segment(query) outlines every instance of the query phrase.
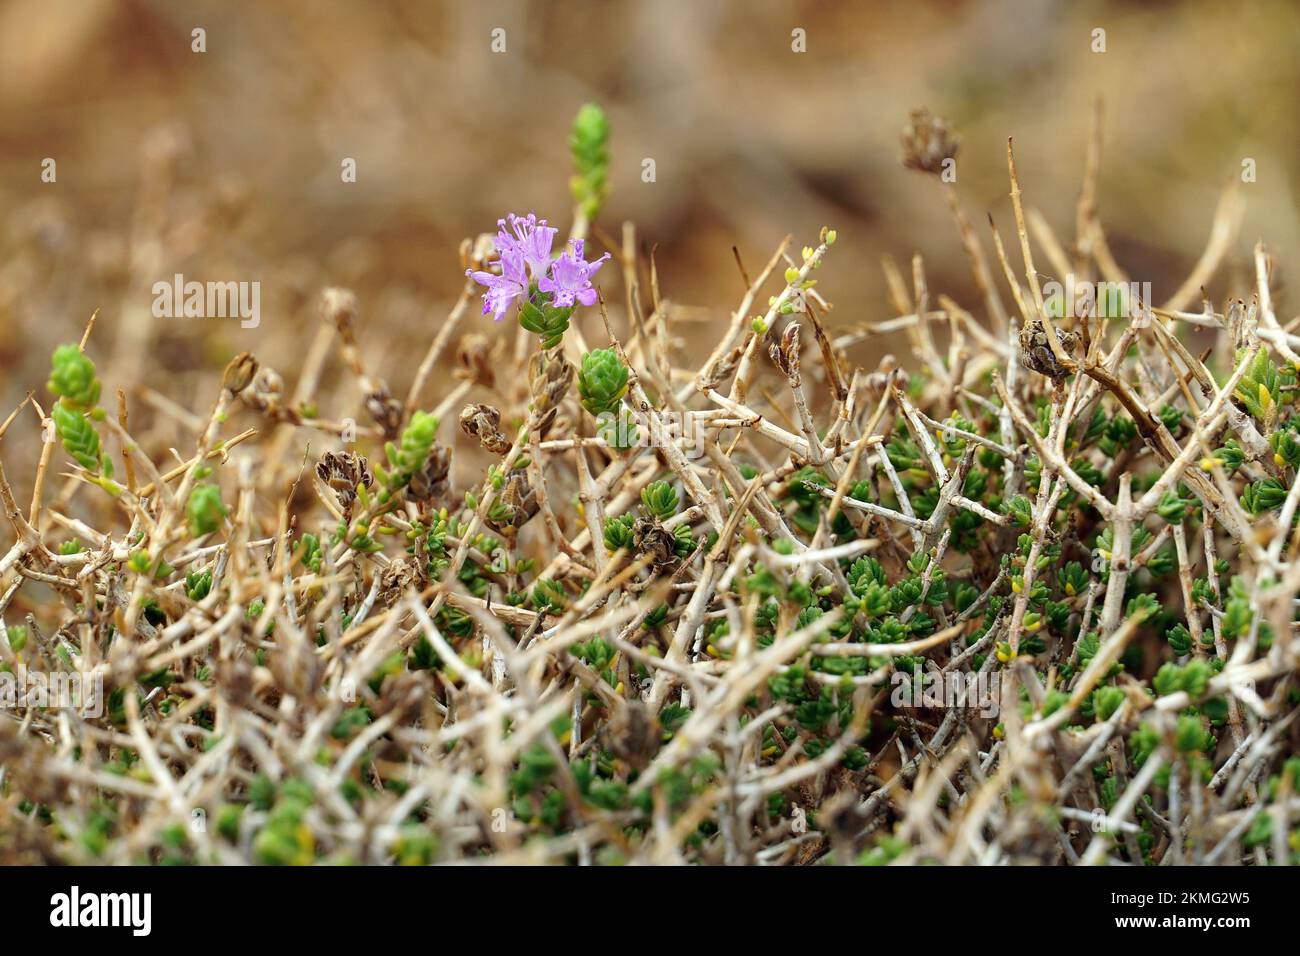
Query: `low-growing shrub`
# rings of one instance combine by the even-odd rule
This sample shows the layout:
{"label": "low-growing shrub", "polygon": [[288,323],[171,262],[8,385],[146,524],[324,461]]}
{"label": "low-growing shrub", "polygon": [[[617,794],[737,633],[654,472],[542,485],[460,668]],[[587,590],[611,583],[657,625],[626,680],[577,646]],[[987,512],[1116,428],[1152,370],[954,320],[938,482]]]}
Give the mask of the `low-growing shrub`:
{"label": "low-growing shrub", "polygon": [[[740,265],[746,291],[701,362],[675,340],[674,311],[629,225],[622,245],[595,256],[610,161],[609,126],[598,107],[584,107],[572,132],[574,220],[569,235],[533,215],[504,217],[496,234],[464,245],[465,293],[434,335],[404,402],[362,358],[360,306],[348,290],[325,290],[320,311],[363,395],[357,423],[320,418],[309,387],[288,397],[280,377],[247,352],[233,359],[179,464],[146,456],[106,394],[136,383],[99,380],[94,334],[55,350],[47,389],[28,398],[51,422],[30,509],[20,508],[2,469],[0,486],[14,542],[0,560],[0,689],[9,688],[0,719],[0,855],[9,860],[187,863],[435,862],[493,857],[517,862],[894,863],[1274,863],[1300,856],[1294,738],[1300,422],[1296,407],[1300,338],[1276,313],[1267,251],[1256,248],[1254,280],[1222,308],[1193,301],[1225,252],[1217,239],[1186,283],[1158,305],[1113,260],[1096,209],[1097,162],[1090,162],[1071,244],[1023,203],[1011,162],[1012,229],[981,238],[944,173],[958,146],[949,125],[918,111],[904,137],[905,161],[944,192],[971,264],[981,317],[930,287],[919,255],[908,278],[887,262],[892,317],[856,325],[834,321],[818,268],[851,244],[827,227],[798,252],[783,243],[757,273]],[[890,331],[906,334],[911,355],[855,367],[852,346]],[[291,461],[284,435],[311,434],[312,461]],[[1225,201],[1213,234],[1234,231],[1236,203]],[[57,675],[79,677],[76,700],[64,699]]]}

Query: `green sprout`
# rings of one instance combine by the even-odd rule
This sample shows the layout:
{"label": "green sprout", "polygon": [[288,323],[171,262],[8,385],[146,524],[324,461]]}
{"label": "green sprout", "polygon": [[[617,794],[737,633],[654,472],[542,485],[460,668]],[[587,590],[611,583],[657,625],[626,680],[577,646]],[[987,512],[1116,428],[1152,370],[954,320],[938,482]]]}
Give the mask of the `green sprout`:
{"label": "green sprout", "polygon": [[603,110],[597,105],[589,103],[581,107],[575,119],[569,141],[574,170],[570,183],[573,200],[581,216],[588,222],[595,220],[608,193],[608,172],[610,161],[608,146],[610,126]]}

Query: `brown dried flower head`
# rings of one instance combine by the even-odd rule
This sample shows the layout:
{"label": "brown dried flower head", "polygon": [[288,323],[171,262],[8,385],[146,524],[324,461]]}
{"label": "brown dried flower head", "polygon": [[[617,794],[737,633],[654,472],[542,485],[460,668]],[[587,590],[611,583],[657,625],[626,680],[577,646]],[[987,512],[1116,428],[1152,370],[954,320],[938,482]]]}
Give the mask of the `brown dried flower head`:
{"label": "brown dried flower head", "polygon": [[222,377],[222,387],[235,394],[242,392],[252,381],[258,370],[259,364],[256,358],[249,352],[241,352],[228,363]]}
{"label": "brown dried flower head", "polygon": [[782,372],[796,384],[800,373],[800,329],[798,323],[791,323],[787,326],[782,335],[779,344],[775,343],[769,346],[769,354],[772,360]]}
{"label": "brown dried flower head", "polygon": [[351,290],[331,287],[322,291],[320,301],[320,312],[322,320],[336,328],[346,343],[355,341],[354,326],[357,310],[357,298]]}
{"label": "brown dried flower head", "polygon": [[937,175],[943,173],[945,160],[954,159],[960,144],[960,137],[952,130],[947,121],[933,115],[927,108],[912,110],[909,124],[902,133],[903,163],[906,167]]}
{"label": "brown dried flower head", "polygon": [[401,402],[392,396],[386,384],[380,384],[375,390],[366,395],[365,404],[367,411],[382,430],[387,441],[395,439],[399,433],[402,425],[404,410]]}
{"label": "brown dried flower head", "polygon": [[493,406],[481,403],[466,405],[460,414],[460,428],[467,434],[476,438],[485,449],[495,454],[504,455],[510,450],[511,443],[500,430],[500,411]]}
{"label": "brown dried flower head", "polygon": [[367,460],[361,455],[345,452],[328,452],[323,455],[317,465],[316,471],[321,481],[333,491],[344,513],[349,515],[357,496],[357,488],[362,485],[371,488],[374,483],[373,475],[369,470]]}
{"label": "brown dried flower head", "polygon": [[504,506],[503,510],[495,515],[490,515],[485,519],[488,526],[512,539],[524,525],[535,516],[539,508],[537,497],[525,470],[516,468],[507,474],[505,483],[498,500]]}
{"label": "brown dried flower head", "polygon": [[639,554],[650,556],[655,567],[659,569],[673,565],[677,561],[676,548],[676,539],[672,532],[655,519],[642,517],[637,519],[633,526],[633,543]]}
{"label": "brown dried flower head", "polygon": [[538,351],[529,359],[529,377],[534,409],[539,419],[538,431],[544,434],[554,421],[559,405],[567,394],[575,376],[574,367],[561,356]]}
{"label": "brown dried flower head", "polygon": [[408,493],[415,501],[426,502],[432,501],[447,491],[451,459],[451,450],[445,446],[435,443],[431,449],[422,468],[414,474],[408,487]]}
{"label": "brown dried flower head", "polygon": [[378,599],[383,607],[392,607],[409,588],[422,589],[427,580],[423,562],[404,557],[391,562],[380,575]]}
{"label": "brown dried flower head", "polygon": [[496,381],[493,363],[501,349],[502,340],[498,339],[495,347],[488,337],[479,333],[468,333],[460,339],[457,355],[458,366],[454,373],[459,378],[465,379],[489,389],[495,388]]}
{"label": "brown dried flower head", "polygon": [[[1019,360],[1022,367],[1056,380],[1061,380],[1069,375],[1069,370],[1060,364],[1050,345],[1047,332],[1041,320],[1035,319],[1024,326],[1019,333]],[[1061,350],[1066,356],[1072,356],[1078,347],[1079,339],[1077,333],[1056,328],[1056,334]]]}

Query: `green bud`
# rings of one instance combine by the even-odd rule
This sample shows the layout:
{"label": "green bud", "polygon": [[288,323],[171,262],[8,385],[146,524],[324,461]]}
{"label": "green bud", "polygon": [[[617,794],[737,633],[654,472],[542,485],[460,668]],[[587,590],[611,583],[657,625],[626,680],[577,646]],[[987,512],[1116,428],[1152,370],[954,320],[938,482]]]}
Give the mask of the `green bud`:
{"label": "green bud", "polygon": [[298,545],[297,551],[302,557],[303,566],[315,573],[319,574],[321,569],[322,555],[319,538],[315,535],[309,533],[303,535]]}
{"label": "green bud", "polygon": [[1184,656],[1191,652],[1191,641],[1190,632],[1182,624],[1176,624],[1167,631],[1166,636],[1172,650],[1179,656]]}
{"label": "green bud", "polygon": [[532,600],[537,610],[541,612],[563,610],[568,602],[568,596],[562,584],[558,582],[545,579],[539,579],[534,586],[532,593]]}
{"label": "green bud", "polygon": [[1178,524],[1184,519],[1191,504],[1189,500],[1183,499],[1175,491],[1165,492],[1157,507],[1157,511],[1161,518],[1171,524]]}
{"label": "green bud", "polygon": [[526,330],[540,336],[543,350],[550,350],[559,346],[569,326],[569,320],[574,310],[572,307],[555,307],[543,301],[540,306],[526,299],[521,304],[519,315],[519,324]]}
{"label": "green bud", "polygon": [[629,371],[613,349],[597,349],[583,356],[578,379],[579,394],[583,407],[593,415],[614,411],[628,390]]}
{"label": "green bud", "polygon": [[102,456],[98,433],[82,411],[60,401],[52,407],[51,416],[55,424],[56,431],[65,450],[86,470],[97,473],[101,467]]}
{"label": "green bud", "polygon": [[28,640],[29,632],[27,626],[23,625],[16,625],[6,628],[6,634],[7,640],[11,649],[16,653],[21,652],[26,645]]}
{"label": "green bud", "polygon": [[1092,696],[1092,704],[1097,712],[1097,718],[1107,722],[1125,701],[1125,693],[1117,687],[1098,687]]}
{"label": "green bud", "polygon": [[1016,495],[1006,503],[1005,511],[1019,526],[1028,527],[1032,522],[1032,507],[1028,499],[1022,495]]}
{"label": "green bud", "polygon": [[1183,667],[1180,677],[1181,688],[1185,691],[1195,700],[1204,694],[1212,675],[1210,666],[1205,660],[1197,658],[1190,661]]}
{"label": "green bud", "polygon": [[46,387],[65,403],[82,411],[88,411],[98,403],[101,391],[101,383],[95,375],[95,364],[74,344],[65,344],[57,348],[52,355],[52,371]]}
{"label": "green bud", "polygon": [[186,507],[186,512],[191,534],[196,537],[212,533],[220,527],[222,520],[228,512],[221,500],[219,487],[211,484],[203,483],[195,486],[191,492]]}
{"label": "green bud", "polygon": [[432,448],[439,425],[439,420],[431,414],[417,410],[401,434],[397,447],[388,442],[385,447],[391,469],[388,479],[389,490],[395,492],[405,487],[424,465]]}
{"label": "green bud", "polygon": [[676,513],[679,502],[679,497],[675,489],[669,482],[660,480],[647,485],[641,492],[641,501],[647,512],[661,520],[665,520]]}
{"label": "green bud", "polygon": [[595,219],[608,193],[607,177],[610,160],[608,149],[610,126],[604,112],[598,105],[589,103],[581,107],[575,119],[570,138],[570,149],[575,173],[570,182],[572,197],[582,216],[589,221]]}
{"label": "green bud", "polygon": [[1204,750],[1212,738],[1205,729],[1199,716],[1188,714],[1184,714],[1178,718],[1176,726],[1174,740],[1176,748],[1183,753],[1190,753]]}
{"label": "green bud", "polygon": [[212,573],[210,570],[186,573],[185,584],[186,593],[190,600],[198,602],[203,600],[210,592],[212,581]]}
{"label": "green bud", "polygon": [[633,539],[632,532],[632,526],[633,520],[631,514],[618,517],[610,518],[605,521],[603,532],[604,542],[607,550],[612,551],[630,547]]}
{"label": "green bud", "polygon": [[1125,697],[1123,690],[1117,687],[1108,686],[1097,689],[1094,693],[1094,707],[1099,720],[1108,720],[1119,708]]}

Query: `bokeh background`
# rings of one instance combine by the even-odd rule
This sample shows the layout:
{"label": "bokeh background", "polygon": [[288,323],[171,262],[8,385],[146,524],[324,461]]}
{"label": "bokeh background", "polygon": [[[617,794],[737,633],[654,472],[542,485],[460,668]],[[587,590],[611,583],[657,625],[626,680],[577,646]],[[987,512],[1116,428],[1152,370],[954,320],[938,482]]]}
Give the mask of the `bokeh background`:
{"label": "bokeh background", "polygon": [[[1297,312],[1285,284],[1300,247],[1295,194],[1300,187],[1300,6],[1293,2],[861,2],[733,0],[266,2],[143,0],[2,0],[0,18],[0,401],[4,413],[45,380],[51,347],[78,336],[92,310],[102,310],[91,346],[108,389],[144,383],[201,412],[210,403],[221,362],[245,348],[282,371],[287,383],[317,325],[316,295],[324,284],[349,285],[361,297],[363,350],[400,393],[462,285],[458,246],[511,209],[569,222],[567,129],[582,102],[602,103],[613,122],[611,194],[600,224],[612,236],[630,219],[657,256],[663,294],[724,321],[743,289],[731,249],[755,272],[787,232],[799,247],[830,223],[841,240],[819,279],[836,328],[891,316],[879,259],[925,253],[931,287],[982,313],[949,213],[932,178],[901,167],[898,137],[912,107],[928,106],[959,129],[958,194],[983,239],[986,211],[1011,235],[1004,142],[1013,135],[1026,199],[1070,238],[1093,100],[1106,103],[1100,214],[1118,259],[1161,300],[1180,284],[1203,248],[1220,190],[1253,157],[1259,179],[1243,188],[1247,217],[1210,295],[1249,294],[1251,246],[1263,238],[1278,258],[1275,292],[1284,321]],[[235,320],[149,320],[150,284],[178,272],[188,279],[261,281],[262,326],[243,330]],[[133,406],[133,422],[158,442],[192,443],[179,422]],[[356,407],[356,382],[342,373],[322,384],[323,414]],[[857,345],[852,356],[866,366],[894,343],[886,336]],[[340,182],[342,158],[357,160],[357,183]],[[34,417],[5,440],[8,447],[36,433]],[[791,52],[792,29],[806,30],[807,53]],[[44,158],[57,160],[57,183],[41,182]],[[505,29],[506,53],[490,51],[492,29]],[[194,28],[206,30],[206,53],[191,51]],[[656,182],[641,182],[643,159],[655,159]],[[1095,28],[1106,30],[1106,53],[1092,52]]]}

